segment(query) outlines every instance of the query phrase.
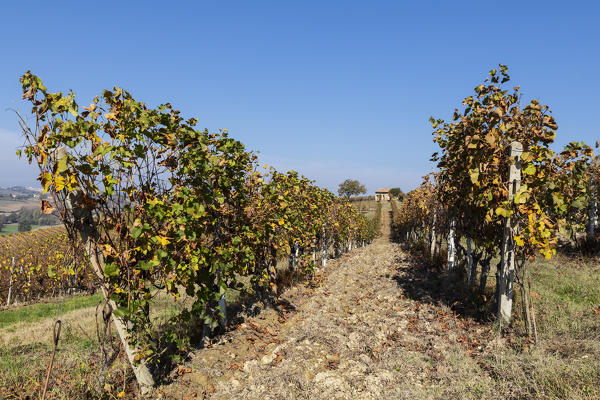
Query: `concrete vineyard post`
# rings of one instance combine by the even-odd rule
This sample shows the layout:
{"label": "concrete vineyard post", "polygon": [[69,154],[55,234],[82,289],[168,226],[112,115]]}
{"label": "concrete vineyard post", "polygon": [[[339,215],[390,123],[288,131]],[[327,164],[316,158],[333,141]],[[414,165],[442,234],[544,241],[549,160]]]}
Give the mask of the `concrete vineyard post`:
{"label": "concrete vineyard post", "polygon": [[295,270],[297,266],[297,262],[299,255],[299,244],[295,242],[292,244],[294,245],[290,244],[289,269],[291,270]]}
{"label": "concrete vineyard post", "polygon": [[[498,318],[501,323],[509,323],[511,318],[512,308],[513,288],[515,269],[515,247],[513,239],[513,235],[518,228],[516,218],[507,217],[505,221],[503,236],[499,279]],[[521,155],[523,152],[523,146],[518,142],[512,142],[510,146],[510,155],[511,163],[509,167],[509,184],[508,199],[512,200],[514,196],[520,187],[521,177]]]}
{"label": "concrete vineyard post", "polygon": [[430,258],[433,259],[435,255],[436,245],[436,228],[435,230],[436,225],[437,215],[437,211],[434,211],[433,218],[430,235]]}
{"label": "concrete vineyard post", "polygon": [[322,244],[321,264],[322,266],[326,266],[327,258],[327,243],[325,233],[325,225],[323,225],[322,229],[321,246]]}
{"label": "concrete vineyard post", "polygon": [[455,238],[456,224],[454,219],[451,219],[450,223],[450,227],[448,235],[448,269],[451,270],[454,268],[455,264],[456,249],[455,242]]}
{"label": "concrete vineyard post", "polygon": [[291,270],[295,270],[297,265],[297,261],[299,254],[299,247],[298,243],[294,242],[293,245],[290,245],[289,266],[290,271]]}

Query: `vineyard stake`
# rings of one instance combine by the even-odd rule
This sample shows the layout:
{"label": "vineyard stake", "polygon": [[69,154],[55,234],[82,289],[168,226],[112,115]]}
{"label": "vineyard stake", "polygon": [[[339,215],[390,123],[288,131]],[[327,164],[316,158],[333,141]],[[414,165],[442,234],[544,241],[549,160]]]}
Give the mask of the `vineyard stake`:
{"label": "vineyard stake", "polygon": [[[515,269],[515,249],[513,235],[517,228],[517,219],[509,216],[505,220],[502,247],[499,281],[498,319],[501,324],[510,322],[512,309],[513,288]],[[523,152],[523,147],[521,143],[517,142],[512,142],[510,146],[510,158],[515,161],[511,163],[509,169],[509,183],[508,200],[512,200],[514,196],[520,188],[521,176],[521,161],[520,157]]]}
{"label": "vineyard stake", "polygon": [[[225,293],[223,293],[220,298],[218,304],[219,302],[219,307],[220,307],[223,314],[223,320],[221,321],[221,325],[224,329],[227,325],[227,315],[226,300]],[[222,272],[220,268],[217,272],[217,281],[220,281],[221,272]]]}
{"label": "vineyard stake", "polygon": [[[56,320],[53,330],[53,336],[54,348],[52,354],[45,381],[41,398],[41,400],[44,400],[46,394],[50,376],[53,365],[54,360],[60,336],[61,328],[62,324],[61,320]],[[58,330],[57,328],[58,325]]]}
{"label": "vineyard stake", "polygon": [[430,258],[433,259],[435,255],[436,245],[436,229],[437,214],[437,210],[434,210],[432,223],[430,235]]}
{"label": "vineyard stake", "polygon": [[595,232],[598,222],[598,208],[595,182],[592,177],[590,184],[590,200],[588,208],[588,217],[587,236],[588,240],[593,240],[595,236]]}
{"label": "vineyard stake", "polygon": [[454,268],[455,262],[455,258],[456,250],[455,241],[456,223],[454,219],[451,219],[450,223],[450,227],[448,237],[448,269],[451,270]]}
{"label": "vineyard stake", "polygon": [[522,271],[522,278],[520,278],[521,283],[523,307],[525,316],[525,319],[528,336],[530,339],[533,335],[532,328],[531,314],[530,311],[528,291],[526,286],[526,282],[528,273],[527,272],[527,263],[525,260],[520,268]]}
{"label": "vineyard stake", "polygon": [[12,257],[11,264],[10,274],[9,287],[7,299],[7,307],[8,305],[9,307],[11,298],[13,281],[13,274],[15,262],[15,257]]}
{"label": "vineyard stake", "polygon": [[473,271],[473,266],[472,247],[471,238],[467,236],[466,240],[467,244],[467,268],[468,272],[467,278],[468,282],[468,286],[471,287],[473,286],[473,282],[475,277]]}
{"label": "vineyard stake", "polygon": [[531,309],[531,316],[533,324],[534,340],[534,342],[537,346],[538,340],[537,328],[536,323],[535,312],[533,298],[531,298],[531,282],[530,275],[528,270],[526,270],[527,281],[528,289],[528,298],[530,299],[531,305],[530,303]]}
{"label": "vineyard stake", "polygon": [[322,242],[322,247],[321,264],[322,266],[326,266],[327,260],[327,246],[325,236],[325,227],[323,226],[321,242]]}

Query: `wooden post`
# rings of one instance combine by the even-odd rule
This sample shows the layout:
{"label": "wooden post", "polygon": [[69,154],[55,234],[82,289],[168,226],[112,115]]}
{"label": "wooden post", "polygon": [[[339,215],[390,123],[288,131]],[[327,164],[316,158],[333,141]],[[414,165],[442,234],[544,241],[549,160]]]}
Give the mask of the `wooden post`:
{"label": "wooden post", "polygon": [[433,216],[433,221],[430,233],[430,258],[433,259],[435,255],[436,245],[436,231],[435,226],[436,228],[437,214],[437,210],[435,210]]}
{"label": "wooden post", "polygon": [[[498,319],[500,323],[510,323],[512,310],[513,290],[513,286],[515,270],[515,251],[513,235],[518,227],[516,218],[507,217],[505,221],[502,244],[501,261],[499,274],[498,299]],[[511,163],[509,169],[509,181],[508,199],[512,200],[514,196],[520,187],[521,177],[521,161],[520,157],[523,152],[523,146],[518,142],[512,142],[510,146],[510,155]]]}
{"label": "wooden post", "polygon": [[595,231],[598,224],[598,209],[596,189],[597,189],[593,179],[590,184],[590,200],[588,208],[588,213],[587,236],[588,240],[593,240],[595,236]]}
{"label": "wooden post", "polygon": [[471,287],[473,286],[475,276],[473,266],[472,247],[471,238],[467,236],[466,240],[467,244],[467,274],[468,286]]}
{"label": "wooden post", "polygon": [[[218,303],[221,310],[223,314],[223,318],[221,322],[221,325],[224,329],[227,325],[227,316],[226,299],[225,295],[227,294],[223,293],[220,298]],[[222,271],[219,269],[217,272],[217,282],[221,281],[220,280],[220,276]]]}
{"label": "wooden post", "polygon": [[219,307],[220,307],[223,314],[222,327],[226,327],[227,325],[227,316],[226,301],[225,294],[222,294],[220,299],[219,302]]}
{"label": "wooden post", "polygon": [[454,219],[451,219],[448,237],[448,269],[451,270],[455,267],[455,257],[456,253],[455,238],[456,224]]}
{"label": "wooden post", "polygon": [[[95,273],[102,283],[104,280],[104,259],[100,250],[98,250],[94,241],[96,234],[93,218],[89,210],[79,207],[74,207],[73,204],[77,204],[77,199],[83,197],[83,193],[79,192],[71,192],[65,202],[65,207],[71,211],[75,228],[78,232],[91,265]],[[113,315],[112,318],[133,371],[141,390],[142,394],[148,393],[155,384],[154,379],[149,369],[147,364],[144,360],[136,361],[135,357],[139,350],[129,345],[127,328],[122,320]],[[101,283],[101,289],[105,299],[113,311],[118,308],[116,304],[108,295],[107,288]],[[60,147],[55,150],[53,161],[57,162],[68,154],[64,147]]]}
{"label": "wooden post", "polygon": [[10,304],[12,291],[13,281],[13,274],[15,262],[15,257],[12,257],[11,262],[10,277],[9,282],[9,286],[7,298],[7,304],[5,305],[9,306]]}

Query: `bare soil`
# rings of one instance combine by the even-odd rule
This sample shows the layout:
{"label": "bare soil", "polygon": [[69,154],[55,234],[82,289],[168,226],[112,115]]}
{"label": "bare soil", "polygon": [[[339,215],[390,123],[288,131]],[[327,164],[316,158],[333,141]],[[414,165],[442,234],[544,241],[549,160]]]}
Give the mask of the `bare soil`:
{"label": "bare soil", "polygon": [[490,328],[465,314],[458,314],[442,301],[410,284],[414,279],[414,267],[398,245],[389,241],[389,217],[384,214],[384,234],[370,246],[353,250],[338,260],[331,260],[316,275],[314,280],[291,288],[284,293],[278,306],[264,309],[260,314],[245,321],[219,338],[216,343],[194,353],[190,361],[175,371],[172,382],[159,388],[155,396],[172,399],[212,398],[217,399],[366,399],[397,398],[480,398],[489,386],[491,379],[476,360],[487,346],[503,346],[503,342],[490,332]]}

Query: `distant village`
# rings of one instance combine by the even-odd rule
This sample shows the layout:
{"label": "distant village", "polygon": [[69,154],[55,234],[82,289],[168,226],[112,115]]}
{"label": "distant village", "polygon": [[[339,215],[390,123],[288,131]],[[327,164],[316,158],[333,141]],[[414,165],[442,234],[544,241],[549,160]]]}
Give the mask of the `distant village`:
{"label": "distant village", "polygon": [[40,188],[17,186],[5,188],[0,187],[0,199],[12,199],[16,200],[35,199],[40,199],[42,196],[42,189]]}

